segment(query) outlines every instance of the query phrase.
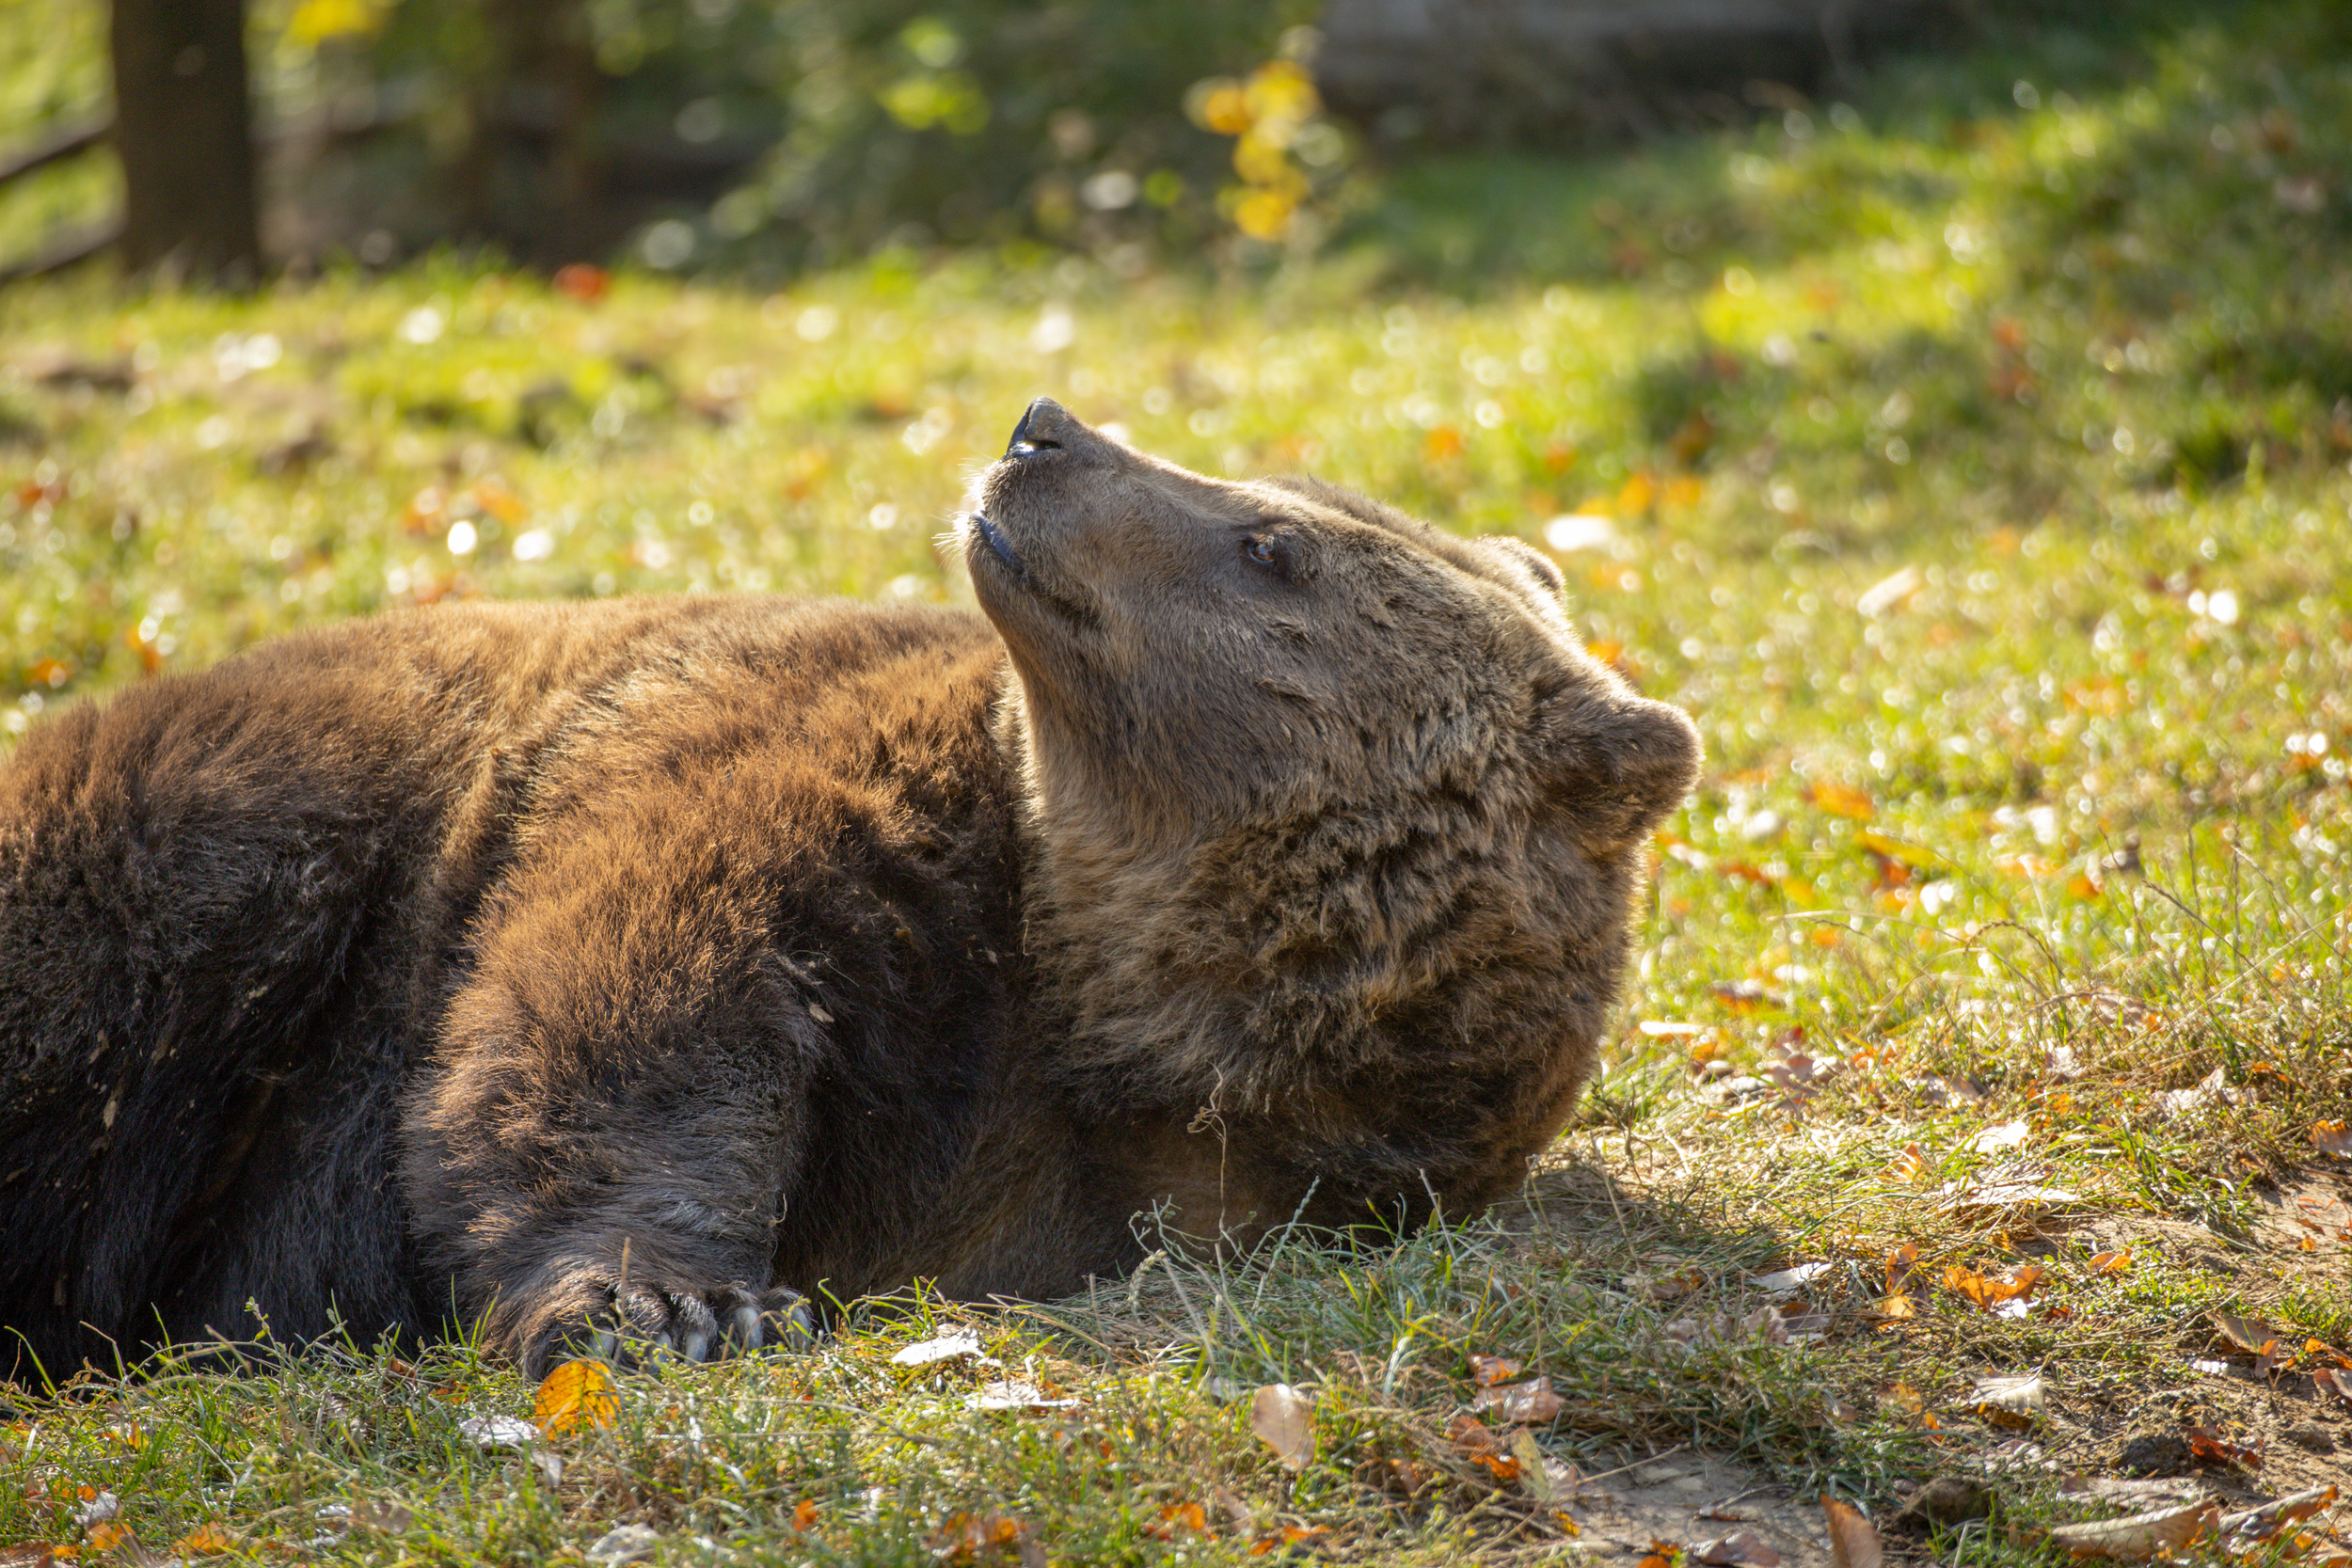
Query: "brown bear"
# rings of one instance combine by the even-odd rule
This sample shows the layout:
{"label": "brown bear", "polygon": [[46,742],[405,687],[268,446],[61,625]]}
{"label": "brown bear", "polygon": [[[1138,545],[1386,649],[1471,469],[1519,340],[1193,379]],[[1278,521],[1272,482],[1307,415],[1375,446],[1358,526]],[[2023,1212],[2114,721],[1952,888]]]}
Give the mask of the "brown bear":
{"label": "brown bear", "polygon": [[1692,784],[1699,746],[1678,710],[1637,697],[1572,637],[1550,563],[1511,540],[1469,542],[1319,483],[1213,481],[1139,453],[1040,401],[978,485],[960,539],[984,614],[737,596],[437,608],[309,632],[67,712],[28,736],[0,778],[0,1371],[54,1375],[165,1340],[434,1334],[470,1323],[534,1374],[568,1344],[704,1357],[758,1346],[794,1323],[803,1291],[847,1299],[927,1279],[957,1298],[1054,1297],[1137,1259],[1139,1212],[1239,1247],[1296,1214],[1325,1227],[1467,1212],[1512,1188],[1569,1116],[1617,986],[1648,832]]}

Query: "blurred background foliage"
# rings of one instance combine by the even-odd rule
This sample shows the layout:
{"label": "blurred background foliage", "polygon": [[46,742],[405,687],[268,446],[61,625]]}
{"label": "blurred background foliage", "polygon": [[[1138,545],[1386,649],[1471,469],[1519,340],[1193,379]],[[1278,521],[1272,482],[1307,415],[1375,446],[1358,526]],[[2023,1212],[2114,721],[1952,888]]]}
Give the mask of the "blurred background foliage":
{"label": "blurred background foliage", "polygon": [[[1347,163],[1347,136],[1321,114],[1310,73],[1314,0],[1188,0],[1188,4],[1033,4],[986,0],[256,0],[250,9],[255,83],[269,188],[266,247],[280,258],[351,253],[375,263],[456,240],[485,240],[513,259],[541,265],[628,255],[659,270],[719,267],[759,278],[836,262],[886,247],[1004,245],[1020,254],[1074,247],[1131,275],[1152,254],[1245,236],[1244,244],[1309,242]],[[21,16],[42,11],[90,37],[87,47],[43,49],[45,79],[19,73],[8,120],[20,128],[104,97],[88,0],[12,0]]]}

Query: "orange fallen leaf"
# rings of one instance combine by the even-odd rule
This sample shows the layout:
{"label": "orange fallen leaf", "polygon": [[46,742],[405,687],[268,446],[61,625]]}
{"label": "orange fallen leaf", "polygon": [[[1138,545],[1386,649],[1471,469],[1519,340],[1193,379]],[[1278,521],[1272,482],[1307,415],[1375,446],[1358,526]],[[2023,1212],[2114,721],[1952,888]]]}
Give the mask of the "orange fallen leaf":
{"label": "orange fallen leaf", "polygon": [[1503,1356],[1471,1354],[1467,1358],[1470,1368],[1473,1382],[1482,1388],[1518,1377],[1523,1370],[1522,1362]]}
{"label": "orange fallen leaf", "polygon": [[2352,1130],[2344,1120],[2323,1120],[2314,1122],[2312,1132],[2313,1144],[2323,1153],[2339,1158],[2352,1160]]}
{"label": "orange fallen leaf", "polygon": [[1458,1453],[1471,1464],[1485,1467],[1500,1481],[1516,1481],[1520,1474],[1518,1461],[1503,1449],[1491,1430],[1474,1416],[1465,1413],[1454,1417],[1446,1429],[1445,1436]]}
{"label": "orange fallen leaf", "polygon": [[1892,1295],[1900,1293],[1918,1259],[1918,1248],[1915,1243],[1906,1243],[1889,1252],[1885,1259],[1885,1294]]}
{"label": "orange fallen leaf", "polygon": [[795,1528],[804,1532],[815,1528],[819,1518],[818,1507],[814,1500],[803,1498],[797,1503],[793,1512],[792,1521]]}
{"label": "orange fallen leaf", "polygon": [[1198,1502],[1179,1502],[1166,1505],[1160,1510],[1156,1522],[1145,1528],[1146,1534],[1164,1541],[1174,1541],[1183,1530],[1204,1534],[1208,1528],[1206,1512]]}
{"label": "orange fallen leaf", "polygon": [[2133,1256],[2129,1249],[2116,1249],[2094,1254],[2090,1260],[2090,1267],[2094,1274],[2109,1275],[2128,1273],[2133,1265]]}
{"label": "orange fallen leaf", "polygon": [[1264,1556],[1279,1548],[1284,1548],[1319,1538],[1328,1533],[1328,1527],[1308,1527],[1283,1526],[1278,1532],[1265,1535],[1253,1544],[1249,1550],[1251,1557]]}
{"label": "orange fallen leaf", "polygon": [[2257,1468],[2262,1465],[2262,1455],[2258,1449],[2228,1440],[2205,1427],[2189,1427],[2185,1432],[2192,1455],[2200,1461],[2232,1466]]}
{"label": "orange fallen leaf", "polygon": [[474,484],[469,492],[469,497],[481,511],[505,523],[515,523],[527,515],[528,509],[518,495],[494,479],[485,479]]}
{"label": "orange fallen leaf", "polygon": [[608,1368],[597,1360],[575,1359],[557,1366],[540,1385],[532,1417],[544,1433],[553,1435],[585,1427],[611,1429],[616,1424],[619,1405],[618,1389]]}
{"label": "orange fallen leaf", "polygon": [[1856,1508],[1832,1497],[1823,1496],[1822,1504],[1834,1568],[1880,1568],[1884,1559],[1879,1534],[1874,1525]]}
{"label": "orange fallen leaf", "polygon": [[133,1539],[133,1533],[129,1526],[119,1521],[109,1520],[92,1524],[87,1531],[86,1544],[90,1550],[109,1550]]}
{"label": "orange fallen leaf", "polygon": [[2028,1296],[2043,1272],[2038,1265],[2024,1265],[1995,1278],[1988,1278],[1979,1273],[1957,1263],[1947,1267],[1944,1282],[1947,1288],[1963,1296],[1982,1311],[1993,1312],[2001,1303]]}
{"label": "orange fallen leaf", "polygon": [[200,1556],[216,1555],[236,1550],[242,1543],[218,1523],[205,1523],[187,1532],[173,1543],[172,1550],[185,1556]]}
{"label": "orange fallen leaf", "polygon": [[1005,1515],[959,1513],[949,1515],[930,1538],[930,1544],[938,1561],[953,1563],[968,1563],[999,1560],[1008,1554],[1024,1564],[1042,1568],[1046,1561],[1045,1552],[1025,1522]]}
{"label": "orange fallen leaf", "polygon": [[552,280],[553,287],[558,293],[581,303],[593,303],[602,298],[610,289],[610,275],[604,268],[590,264],[575,262],[559,268]]}

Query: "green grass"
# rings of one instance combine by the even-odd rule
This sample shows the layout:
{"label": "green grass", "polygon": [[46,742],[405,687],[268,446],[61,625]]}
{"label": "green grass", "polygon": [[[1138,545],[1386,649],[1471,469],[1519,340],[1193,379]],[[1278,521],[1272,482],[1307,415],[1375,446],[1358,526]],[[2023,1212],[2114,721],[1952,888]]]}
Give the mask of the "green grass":
{"label": "green grass", "polygon": [[[1543,538],[1552,517],[1607,515],[1563,556],[1582,633],[1703,725],[1708,770],[1666,836],[1606,1075],[1524,1209],[1355,1253],[1292,1242],[1248,1269],[1166,1260],[1090,1299],[966,1319],[922,1300],[863,1311],[814,1354],[627,1379],[618,1426],[561,1440],[562,1476],[464,1440],[460,1418],[530,1410],[531,1391],[461,1347],[398,1363],[385,1351],[30,1393],[0,1455],[0,1537],[76,1541],[74,1490],[107,1489],[151,1545],[215,1520],[246,1545],[387,1562],[548,1560],[631,1520],[661,1530],[663,1561],[930,1561],[953,1514],[1022,1519],[1054,1561],[1243,1560],[1255,1545],[1390,1561],[1536,1554],[1565,1527],[1445,1435],[1478,1353],[1519,1357],[1564,1399],[1541,1447],[1591,1475],[1680,1444],[1735,1457],[1783,1485],[1891,1507],[1903,1485],[2017,1441],[1970,1407],[1974,1375],[2041,1371],[2049,1404],[2026,1436],[2062,1466],[2109,1474],[2120,1439],[2196,1419],[2269,1445],[2268,1487],[2324,1472],[2280,1433],[2297,1423],[2352,1435],[2297,1370],[2267,1386],[2197,1370],[2228,1310],[2352,1350],[2352,1273],[2339,1237],[2274,1225],[2271,1184],[2325,1193],[2313,1126],[2352,1114],[2346,857],[2352,853],[2352,29],[2320,0],[2278,0],[1888,69],[1849,106],[1581,164],[1469,158],[1400,170],[1324,259],[1256,280],[894,257],[771,295],[624,275],[599,301],[458,261],[221,299],[78,279],[0,293],[0,724],[13,736],[45,707],[219,657],[286,628],[423,599],[742,589],[969,600],[932,538],[1036,393],[1209,473],[1308,468],[1470,531]],[[1317,1455],[1294,1475],[1248,1433],[1247,1389],[1279,1380],[1316,1398]],[[1802,1261],[1826,1338],[1787,1346],[1738,1322],[1766,1304],[1752,1276]],[[952,1320],[974,1322],[1003,1368],[893,1368],[888,1354]],[[1946,1276],[2042,1267],[2022,1319],[1979,1310]],[[967,1411],[967,1391],[1014,1375],[1080,1402],[1043,1413]],[[1998,1481],[2013,1518],[2078,1512],[2040,1471]],[[1744,1085],[1792,1048],[1839,1064],[1795,1095]],[[328,1529],[320,1507],[395,1503],[404,1528]],[[2023,1561],[2039,1548],[1973,1527],[1950,1556]],[[2011,1177],[2072,1195],[2032,1207],[1980,1200]]]}

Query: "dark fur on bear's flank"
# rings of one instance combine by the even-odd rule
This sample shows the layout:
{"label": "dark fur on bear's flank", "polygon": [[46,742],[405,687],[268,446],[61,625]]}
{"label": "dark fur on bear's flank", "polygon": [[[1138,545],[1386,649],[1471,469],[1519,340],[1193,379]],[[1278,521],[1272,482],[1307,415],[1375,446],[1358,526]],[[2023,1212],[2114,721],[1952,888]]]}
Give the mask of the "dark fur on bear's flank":
{"label": "dark fur on bear's flank", "polygon": [[1299,1208],[1321,1222],[1477,1206],[1508,1188],[1569,1113],[1615,986],[1645,831],[1689,787],[1697,748],[1678,713],[1635,698],[1575,644],[1548,563],[1505,543],[1470,544],[1311,482],[1225,484],[1139,456],[1041,403],[980,487],[964,545],[986,619],[943,610],[720,598],[420,610],[289,638],[196,676],[161,681],[45,723],[0,771],[0,1324],[52,1373],[162,1339],[253,1333],[249,1301],[279,1339],[441,1329],[486,1312],[492,1344],[530,1365],[614,1323],[698,1356],[755,1344],[819,1284],[841,1299],[930,1278],[955,1296],[1056,1295],[1133,1261],[1137,1210],[1244,1242]]}

